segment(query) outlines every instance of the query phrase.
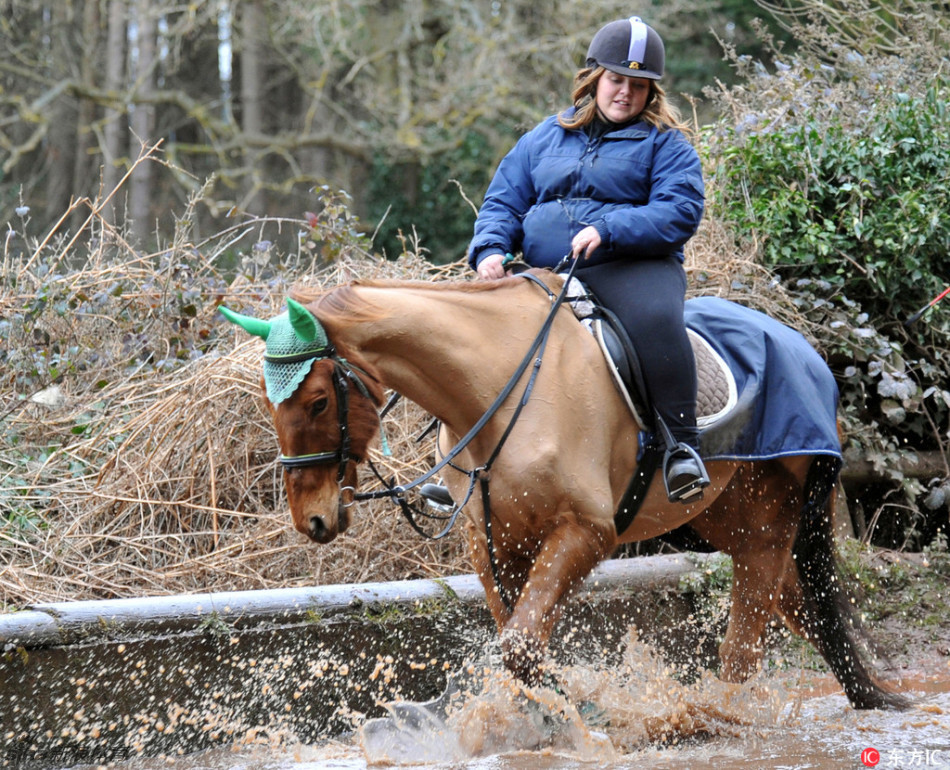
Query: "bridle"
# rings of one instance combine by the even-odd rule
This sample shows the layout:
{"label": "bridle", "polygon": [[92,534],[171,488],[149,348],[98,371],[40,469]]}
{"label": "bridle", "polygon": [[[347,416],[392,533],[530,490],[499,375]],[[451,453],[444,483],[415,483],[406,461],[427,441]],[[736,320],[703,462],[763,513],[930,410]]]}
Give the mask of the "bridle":
{"label": "bridle", "polygon": [[356,372],[357,367],[339,356],[331,343],[323,347],[303,353],[287,355],[265,355],[264,360],[273,363],[295,363],[307,360],[331,360],[333,367],[332,378],[337,406],[337,420],[340,432],[340,444],[338,448],[322,452],[288,456],[281,453],[277,459],[285,470],[290,470],[329,464],[338,464],[337,481],[338,485],[344,480],[348,463],[353,462],[359,463],[364,459],[351,452],[351,433],[349,429],[349,393],[351,384],[355,386],[364,397],[371,398],[368,388]]}

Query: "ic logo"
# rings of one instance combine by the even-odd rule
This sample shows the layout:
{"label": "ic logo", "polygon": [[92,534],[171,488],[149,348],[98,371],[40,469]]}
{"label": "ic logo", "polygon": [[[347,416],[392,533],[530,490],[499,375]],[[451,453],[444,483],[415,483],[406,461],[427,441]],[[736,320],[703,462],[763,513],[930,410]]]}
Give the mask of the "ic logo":
{"label": "ic logo", "polygon": [[866,748],[861,755],[861,762],[867,767],[875,767],[879,763],[881,758],[878,750],[874,748]]}

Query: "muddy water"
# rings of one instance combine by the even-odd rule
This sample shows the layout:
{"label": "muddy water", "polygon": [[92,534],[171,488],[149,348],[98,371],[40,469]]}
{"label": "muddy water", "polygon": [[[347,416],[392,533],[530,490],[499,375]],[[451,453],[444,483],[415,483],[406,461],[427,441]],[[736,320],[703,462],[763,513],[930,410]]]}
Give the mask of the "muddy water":
{"label": "muddy water", "polygon": [[[854,712],[830,677],[814,674],[773,674],[739,687],[725,684],[708,674],[686,684],[681,671],[663,661],[650,647],[630,638],[620,664],[606,672],[586,666],[566,667],[557,673],[569,701],[551,690],[525,691],[494,666],[470,666],[463,691],[448,701],[444,719],[400,721],[393,740],[383,740],[352,714],[353,732],[347,738],[305,746],[273,727],[239,730],[232,745],[189,755],[125,761],[107,766],[121,770],[157,770],[173,766],[187,770],[307,770],[313,768],[358,770],[369,767],[457,768],[461,770],[562,770],[585,768],[733,769],[753,767],[793,769],[950,767],[950,662],[944,659],[892,683],[913,698],[913,708],[901,713]],[[597,704],[580,713],[570,704]]]}

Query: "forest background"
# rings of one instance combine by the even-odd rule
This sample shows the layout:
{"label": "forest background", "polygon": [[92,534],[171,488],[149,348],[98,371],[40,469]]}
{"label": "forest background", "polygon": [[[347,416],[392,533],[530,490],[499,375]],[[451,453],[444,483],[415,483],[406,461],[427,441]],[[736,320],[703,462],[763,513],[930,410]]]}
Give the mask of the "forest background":
{"label": "forest background", "polygon": [[[1,0],[0,9],[0,218],[5,228],[0,303],[0,598],[9,606],[40,598],[72,598],[405,577],[465,569],[458,540],[435,544],[400,535],[395,511],[381,508],[363,516],[363,531],[332,551],[305,548],[291,530],[274,458],[277,446],[256,394],[260,350],[220,321],[219,302],[262,317],[278,313],[289,285],[373,275],[459,277],[478,202],[498,161],[525,129],[566,106],[571,82],[593,33],[607,20],[637,13],[659,30],[667,46],[666,90],[695,127],[707,180],[707,217],[687,256],[691,294],[717,293],[759,308],[802,330],[826,357],[839,383],[847,462],[844,483],[848,529],[878,548],[946,550],[950,496],[949,299],[906,323],[945,289],[950,273],[950,5],[932,0],[674,0],[659,2],[492,0],[209,0],[185,3],[160,0]],[[430,461],[413,437],[427,418],[402,405],[392,416],[399,476]]]}

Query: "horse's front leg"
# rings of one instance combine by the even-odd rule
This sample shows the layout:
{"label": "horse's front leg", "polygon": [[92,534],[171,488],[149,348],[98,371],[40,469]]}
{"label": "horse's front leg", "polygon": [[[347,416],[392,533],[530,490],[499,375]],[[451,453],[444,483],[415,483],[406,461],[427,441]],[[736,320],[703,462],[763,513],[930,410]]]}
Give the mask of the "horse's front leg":
{"label": "horse's front leg", "polygon": [[513,558],[499,568],[514,590],[508,592],[514,609],[509,613],[493,582],[489,565],[487,580],[483,569],[479,572],[501,635],[502,650],[505,666],[517,677],[528,685],[538,684],[542,677],[541,667],[553,627],[566,600],[578,588],[594,567],[608,555],[614,546],[615,536],[612,521],[604,523],[583,520],[574,513],[560,516],[557,524],[545,537],[533,559]]}
{"label": "horse's front leg", "polygon": [[496,546],[493,558],[495,566],[493,570],[484,533],[470,526],[468,536],[468,542],[471,562],[484,590],[488,607],[500,634],[512,616],[505,599],[512,603],[519,596],[528,576],[533,561],[517,552],[500,549]]}

